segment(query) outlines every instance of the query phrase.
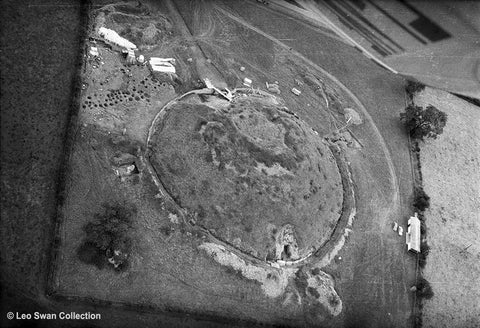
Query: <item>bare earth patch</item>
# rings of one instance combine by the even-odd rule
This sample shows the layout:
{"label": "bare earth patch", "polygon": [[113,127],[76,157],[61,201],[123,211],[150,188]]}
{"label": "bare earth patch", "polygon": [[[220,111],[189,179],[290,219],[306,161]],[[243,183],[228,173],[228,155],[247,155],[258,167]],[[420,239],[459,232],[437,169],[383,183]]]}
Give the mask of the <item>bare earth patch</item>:
{"label": "bare earth patch", "polygon": [[435,294],[432,299],[424,301],[423,322],[425,327],[480,327],[480,241],[478,237],[480,226],[480,109],[454,96],[441,91],[428,88],[416,97],[415,103],[424,106],[430,104],[447,113],[448,121],[443,134],[436,140],[428,141],[421,146],[421,158],[424,189],[431,198],[431,207],[426,213],[428,232],[427,238],[431,249],[424,272],[425,278],[430,281]]}
{"label": "bare earth patch", "polygon": [[[231,267],[235,270],[238,270],[242,275],[248,279],[255,280],[261,283],[263,292],[269,297],[274,298],[282,295],[286,290],[290,280],[294,278],[299,268],[287,268],[277,269],[267,266],[257,266],[249,264],[239,257],[225,249],[223,246],[213,243],[202,243],[199,247],[213,257],[220,264]],[[311,273],[307,273],[306,281],[307,285],[307,291],[333,315],[338,315],[342,310],[342,303],[334,288],[334,283],[331,276],[319,270],[315,274]]]}

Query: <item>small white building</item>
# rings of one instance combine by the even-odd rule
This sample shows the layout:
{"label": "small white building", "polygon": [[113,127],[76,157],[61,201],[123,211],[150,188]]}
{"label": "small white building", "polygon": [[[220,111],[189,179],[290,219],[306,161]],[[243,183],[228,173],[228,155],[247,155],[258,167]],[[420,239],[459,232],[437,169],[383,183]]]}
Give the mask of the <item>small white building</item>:
{"label": "small white building", "polygon": [[154,72],[168,73],[175,74],[176,72],[175,65],[174,67],[175,59],[173,58],[165,58],[151,57],[149,61],[151,68]]}
{"label": "small white building", "polygon": [[137,62],[140,64],[144,64],[145,63],[145,59],[143,55],[139,55],[137,58]]}
{"label": "small white building", "polygon": [[252,83],[252,80],[248,78],[245,77],[243,80],[243,85],[249,87],[251,87]]}
{"label": "small white building", "polygon": [[98,31],[99,36],[108,44],[114,47],[120,48],[121,49],[132,50],[136,50],[137,46],[131,42],[126,39],[122,37],[116,32],[110,29],[104,27],[100,27]]}
{"label": "small white building", "polygon": [[91,47],[89,52],[91,56],[95,57],[99,57],[100,55],[97,47],[93,47],[93,46]]}
{"label": "small white building", "polygon": [[417,216],[416,212],[415,215],[408,220],[408,226],[406,236],[406,242],[408,251],[413,251],[419,253],[421,250],[420,246],[421,242],[421,233],[420,229],[421,223]]}
{"label": "small white building", "polygon": [[293,88],[292,87],[291,92],[298,96],[301,94],[301,91],[295,88]]}

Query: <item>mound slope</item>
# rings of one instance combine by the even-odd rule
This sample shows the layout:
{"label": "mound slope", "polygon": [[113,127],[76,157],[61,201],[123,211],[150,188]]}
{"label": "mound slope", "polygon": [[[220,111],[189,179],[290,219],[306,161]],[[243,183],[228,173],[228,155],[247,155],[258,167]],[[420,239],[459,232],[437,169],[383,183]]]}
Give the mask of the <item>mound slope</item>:
{"label": "mound slope", "polygon": [[282,259],[293,260],[304,256],[328,239],[341,212],[343,197],[341,179],[335,160],[328,147],[306,123],[275,105],[266,97],[240,97],[225,109],[218,109],[202,104],[176,102],[168,107],[162,120],[158,122],[152,137],[150,160],[165,188],[180,206],[197,214],[197,224],[209,229],[214,235],[244,251],[263,259]]}

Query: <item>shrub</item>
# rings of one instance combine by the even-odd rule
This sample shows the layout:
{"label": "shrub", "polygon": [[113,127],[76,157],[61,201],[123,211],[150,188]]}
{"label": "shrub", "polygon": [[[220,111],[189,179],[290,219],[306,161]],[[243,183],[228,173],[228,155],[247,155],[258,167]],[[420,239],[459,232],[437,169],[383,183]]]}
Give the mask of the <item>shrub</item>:
{"label": "shrub", "polygon": [[405,89],[410,98],[411,98],[416,94],[424,90],[426,86],[418,82],[409,80],[406,85]]}
{"label": "shrub", "polygon": [[426,242],[422,242],[420,247],[421,251],[419,255],[419,266],[422,268],[424,268],[426,264],[427,256],[428,256],[430,251],[430,247]]}
{"label": "shrub", "polygon": [[[246,279],[241,270],[240,269],[236,269],[230,266],[226,266],[225,268],[225,272],[228,274],[230,274],[234,275],[240,279],[244,280],[245,279]],[[266,278],[273,279],[277,278],[269,273]]]}
{"label": "shrub", "polygon": [[417,215],[419,220],[423,222],[427,221],[426,220],[426,218],[423,213],[423,212],[418,212]]}
{"label": "shrub", "polygon": [[411,314],[411,315],[409,318],[409,326],[416,328],[421,328],[423,325],[422,315],[421,311],[416,310],[415,314]]}
{"label": "shrub", "polygon": [[427,230],[426,224],[424,220],[420,220],[420,232],[422,236],[426,234]]}
{"label": "shrub", "polygon": [[426,137],[436,139],[436,137],[442,133],[447,121],[447,114],[430,105],[425,110],[424,108],[411,104],[406,107],[405,112],[400,114],[400,118],[412,138],[422,140]]}
{"label": "shrub", "polygon": [[426,257],[423,253],[419,253],[419,264],[420,268],[424,268],[426,264]]}
{"label": "shrub", "polygon": [[171,235],[173,231],[172,230],[170,226],[166,225],[161,227],[159,228],[161,229],[159,229],[161,233],[168,237],[169,236]]}
{"label": "shrub", "polygon": [[340,301],[340,299],[334,295],[332,294],[331,293],[328,297],[328,301],[331,306],[335,306],[339,305]]}
{"label": "shrub", "polygon": [[417,297],[421,298],[430,299],[434,296],[434,293],[428,281],[424,278],[420,278],[417,283],[416,286],[416,293]]}
{"label": "shrub", "polygon": [[[308,293],[314,297],[314,298],[318,299],[320,296],[319,292],[314,288],[309,286],[307,289]],[[334,305],[336,305],[331,303],[335,301],[335,298],[333,297],[332,301],[330,297],[334,295],[329,295],[329,299],[330,304]]]}
{"label": "shrub", "polygon": [[95,245],[88,242],[84,242],[77,250],[77,255],[80,260],[81,261],[87,264],[95,265],[99,269],[103,269],[108,262],[104,252],[103,252]]}
{"label": "shrub", "polygon": [[294,283],[297,290],[300,294],[301,295],[305,297],[306,295],[306,290],[308,286],[308,280],[307,282],[308,277],[306,273],[304,271],[300,270],[298,270],[295,275]]}
{"label": "shrub", "polygon": [[430,198],[421,187],[416,190],[413,206],[419,211],[424,211],[429,207],[430,203]]}
{"label": "shrub", "polygon": [[418,263],[421,269],[422,267],[422,269],[426,266],[427,258],[426,254],[425,254],[421,252],[419,254],[419,261]]}
{"label": "shrub", "polygon": [[135,213],[135,209],[124,206],[105,204],[103,213],[98,213],[94,216],[95,220],[87,223],[84,227],[86,235],[84,242],[79,248],[77,252],[77,256],[82,262],[95,265],[99,268],[103,268],[106,263],[110,263],[118,270],[125,270],[128,266],[127,262],[132,246],[131,234],[132,226],[132,217]]}
{"label": "shrub", "polygon": [[422,242],[421,245],[421,250],[422,254],[425,254],[423,255],[428,256],[431,248],[430,247],[427,243],[428,242]]}
{"label": "shrub", "polygon": [[311,272],[312,275],[319,275],[320,273],[320,269],[317,267],[316,267],[312,269]]}

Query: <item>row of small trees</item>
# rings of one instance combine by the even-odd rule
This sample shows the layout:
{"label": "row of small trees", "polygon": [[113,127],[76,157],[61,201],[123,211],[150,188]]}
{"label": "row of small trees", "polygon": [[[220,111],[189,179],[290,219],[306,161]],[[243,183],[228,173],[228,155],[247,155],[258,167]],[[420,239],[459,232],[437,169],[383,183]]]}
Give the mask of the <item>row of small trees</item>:
{"label": "row of small trees", "polygon": [[[425,108],[415,105],[413,100],[415,95],[423,90],[425,86],[415,82],[409,82],[406,87],[406,91],[410,101],[405,110],[405,112],[400,114],[400,118],[410,136],[414,139],[415,145],[415,151],[419,152],[418,142],[428,138],[436,139],[438,135],[442,133],[447,121],[447,114],[430,105]],[[428,299],[432,298],[434,294],[430,284],[424,277],[419,277],[414,288],[418,301],[419,309],[412,318],[415,327],[422,327],[422,306],[421,299]],[[426,228],[424,212],[430,205],[430,199],[421,186],[415,189],[415,194],[413,206],[418,215],[421,222],[421,234],[423,239],[426,233]],[[421,244],[421,251],[419,255],[419,265],[422,269],[426,263],[426,259],[430,251],[430,247],[424,239]]]}

